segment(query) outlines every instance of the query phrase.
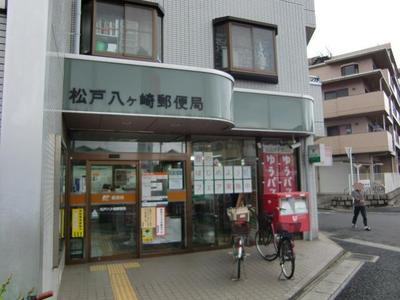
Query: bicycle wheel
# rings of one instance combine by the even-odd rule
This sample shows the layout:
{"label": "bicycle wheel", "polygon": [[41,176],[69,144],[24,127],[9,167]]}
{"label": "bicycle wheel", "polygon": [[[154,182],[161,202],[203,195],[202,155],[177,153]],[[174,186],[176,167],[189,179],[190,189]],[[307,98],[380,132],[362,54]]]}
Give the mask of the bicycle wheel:
{"label": "bicycle wheel", "polygon": [[290,279],[293,277],[295,269],[295,257],[294,255],[292,243],[290,239],[286,238],[284,238],[281,242],[279,254],[280,258],[280,264],[282,271],[282,272],[285,277],[285,278]]}
{"label": "bicycle wheel", "polygon": [[231,279],[238,280],[239,280],[241,275],[241,261],[243,260],[244,254],[243,242],[242,238],[238,238],[240,239],[235,239],[233,243],[233,257],[235,262],[234,263],[234,277]]}
{"label": "bicycle wheel", "polygon": [[257,250],[262,257],[266,260],[268,261],[272,261],[277,258],[278,254],[276,245],[273,234],[271,229],[269,230],[258,230],[255,235],[256,245]]}

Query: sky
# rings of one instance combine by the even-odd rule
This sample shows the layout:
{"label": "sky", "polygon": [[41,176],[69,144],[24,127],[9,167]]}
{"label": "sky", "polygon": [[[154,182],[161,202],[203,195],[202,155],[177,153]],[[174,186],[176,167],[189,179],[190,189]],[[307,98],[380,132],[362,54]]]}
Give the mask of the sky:
{"label": "sky", "polygon": [[313,36],[308,46],[308,57],[318,56],[321,54],[325,55],[330,53],[334,56],[349,52],[355,51],[387,43],[391,43],[393,53],[398,67],[400,68],[400,0],[315,0],[316,21],[317,25]]}

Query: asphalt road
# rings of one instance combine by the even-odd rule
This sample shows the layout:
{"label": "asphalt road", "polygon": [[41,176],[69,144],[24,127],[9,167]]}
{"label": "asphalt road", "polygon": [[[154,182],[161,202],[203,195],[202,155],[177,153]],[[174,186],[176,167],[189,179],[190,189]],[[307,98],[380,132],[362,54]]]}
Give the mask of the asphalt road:
{"label": "asphalt road", "polygon": [[[378,262],[373,263],[367,261],[336,298],[337,299],[400,299],[400,212],[393,210],[385,210],[382,212],[373,212],[370,210],[367,212],[368,222],[373,231],[368,232],[363,230],[362,218],[359,216],[356,229],[351,228],[352,212],[320,211],[319,218],[320,230],[326,232],[336,242],[346,250],[351,252],[379,256]],[[376,247],[361,245],[364,241],[377,243]],[[385,249],[389,246],[399,247],[399,252]],[[353,242],[345,241],[352,238]]]}

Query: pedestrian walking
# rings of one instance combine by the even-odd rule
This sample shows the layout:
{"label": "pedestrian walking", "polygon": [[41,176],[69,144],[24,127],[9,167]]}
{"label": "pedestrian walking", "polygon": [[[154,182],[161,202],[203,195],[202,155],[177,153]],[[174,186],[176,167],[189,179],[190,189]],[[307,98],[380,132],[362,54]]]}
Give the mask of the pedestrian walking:
{"label": "pedestrian walking", "polygon": [[368,225],[366,212],[365,201],[363,193],[362,194],[363,184],[358,182],[354,185],[354,191],[352,192],[353,204],[354,208],[353,206],[354,213],[352,221],[352,227],[355,228],[356,226],[357,219],[360,212],[362,216],[364,225],[364,230],[369,231],[371,231],[371,229]]}

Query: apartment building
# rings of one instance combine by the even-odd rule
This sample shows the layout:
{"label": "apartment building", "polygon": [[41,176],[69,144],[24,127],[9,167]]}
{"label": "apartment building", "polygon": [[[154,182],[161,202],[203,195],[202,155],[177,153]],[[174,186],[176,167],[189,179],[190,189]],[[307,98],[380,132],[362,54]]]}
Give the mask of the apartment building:
{"label": "apartment building", "polygon": [[4,96],[0,153],[0,254],[0,279],[13,272],[13,290],[36,288],[57,290],[65,263],[83,263],[104,260],[183,253],[230,246],[230,224],[225,210],[241,195],[255,206],[260,207],[264,193],[299,191],[309,192],[310,231],[303,234],[306,239],[316,238],[318,231],[314,169],[306,157],[308,145],[313,145],[315,135],[321,135],[322,113],[315,116],[314,111],[321,112],[320,84],[310,83],[306,47],[316,26],[313,0],[280,1],[274,0],[163,1],[51,0],[12,0],[8,6]]}
{"label": "apartment building", "polygon": [[352,147],[353,158],[354,179],[366,180],[370,182],[383,182],[382,173],[399,173],[400,129],[400,96],[399,73],[390,44],[378,46],[333,57],[319,57],[310,59],[310,74],[318,76],[322,83],[323,99],[323,108],[325,124],[325,137],[318,139],[317,143],[322,143],[332,147],[334,163],[333,167],[327,168],[319,168],[319,184],[320,192],[343,192],[348,186],[348,174],[350,174],[349,160],[345,151],[345,147]]}

